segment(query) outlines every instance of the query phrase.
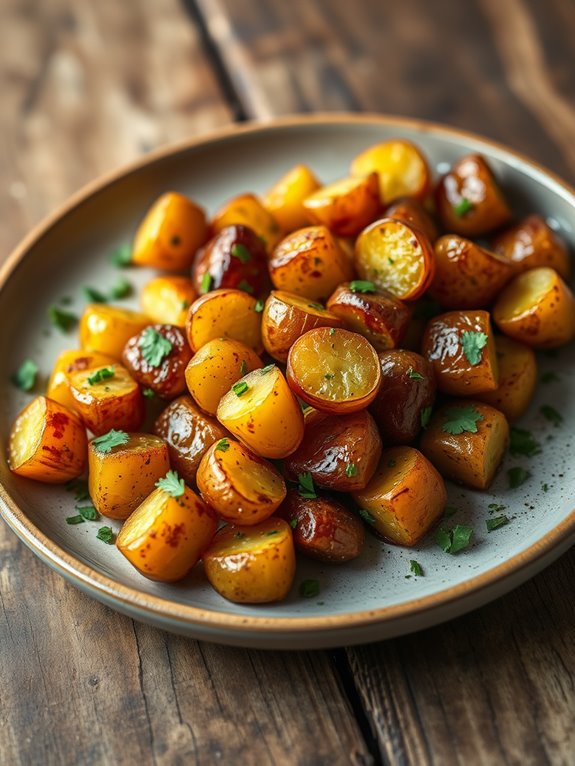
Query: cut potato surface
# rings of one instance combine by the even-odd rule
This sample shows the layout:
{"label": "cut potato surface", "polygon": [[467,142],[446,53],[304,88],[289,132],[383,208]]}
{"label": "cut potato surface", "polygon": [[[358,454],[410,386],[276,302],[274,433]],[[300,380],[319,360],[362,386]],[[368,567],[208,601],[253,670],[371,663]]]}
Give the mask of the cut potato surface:
{"label": "cut potato surface", "polygon": [[73,373],[70,378],[70,389],[75,402],[75,408],[88,428],[96,435],[101,435],[112,429],[135,431],[140,428],[144,417],[144,402],[139,386],[122,365],[117,363],[110,367],[100,368]]}
{"label": "cut potato surface", "polygon": [[155,277],[143,287],[139,297],[143,311],[152,321],[164,324],[172,324],[184,328],[189,307],[198,296],[191,281],[188,277],[176,276]]}
{"label": "cut potato surface", "polygon": [[196,352],[209,341],[217,338],[228,337],[239,341],[253,349],[257,353],[264,351],[261,339],[261,313],[257,310],[257,301],[249,294],[240,290],[232,289],[219,289],[210,292],[197,299],[190,307],[186,323],[186,335],[192,351]]}
{"label": "cut potato surface", "polygon": [[81,346],[84,351],[97,352],[111,356],[120,361],[125,346],[129,339],[153,323],[148,317],[141,313],[105,304],[89,304],[85,309],[80,321],[79,332]]}
{"label": "cut potato surface", "polygon": [[533,398],[537,382],[537,365],[535,353],[530,347],[505,336],[496,336],[495,343],[499,373],[499,386],[494,390],[477,394],[477,398],[501,411],[510,422],[514,422],[525,412]]}
{"label": "cut potato surface", "polygon": [[101,353],[87,352],[80,350],[61,351],[54,365],[47,387],[46,396],[72,409],[75,407],[75,401],[70,391],[69,383],[71,374],[76,372],[115,364],[115,358]]}
{"label": "cut potato surface", "polygon": [[426,159],[418,148],[409,141],[393,139],[366,149],[353,160],[351,167],[351,171],[354,176],[364,176],[374,171],[379,175],[381,201],[386,204],[405,196],[423,199],[429,190],[430,180],[430,174]]}

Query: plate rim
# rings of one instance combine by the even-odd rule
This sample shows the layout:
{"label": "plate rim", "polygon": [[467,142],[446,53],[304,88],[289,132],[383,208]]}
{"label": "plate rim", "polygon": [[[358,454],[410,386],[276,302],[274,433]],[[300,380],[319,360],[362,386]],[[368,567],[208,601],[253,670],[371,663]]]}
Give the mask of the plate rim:
{"label": "plate rim", "polygon": [[[4,485],[0,482],[0,514],[12,530],[38,557],[71,582],[100,600],[112,601],[147,615],[150,621],[169,620],[183,631],[192,627],[226,631],[234,628],[241,633],[299,633],[309,631],[353,630],[383,623],[391,625],[408,617],[413,618],[449,606],[464,596],[469,599],[515,574],[516,586],[528,579],[530,570],[536,568],[538,562],[575,537],[575,508],[552,529],[524,550],[502,563],[451,587],[394,605],[339,614],[303,617],[267,616],[240,614],[203,608],[153,595],[121,583],[87,565],[55,543],[36,526],[13,499]],[[240,124],[233,123],[209,132],[163,146],[104,174],[82,187],[35,226],[13,250],[0,268],[0,298],[11,276],[35,245],[55,225],[94,195],[142,168],[189,150],[248,135],[316,125],[325,126],[357,124],[389,126],[469,140],[514,159],[517,163],[527,167],[549,187],[549,183],[575,207],[575,188],[542,165],[501,143],[468,131],[427,120],[372,113],[322,112],[309,115],[290,115],[269,120],[255,120]]]}

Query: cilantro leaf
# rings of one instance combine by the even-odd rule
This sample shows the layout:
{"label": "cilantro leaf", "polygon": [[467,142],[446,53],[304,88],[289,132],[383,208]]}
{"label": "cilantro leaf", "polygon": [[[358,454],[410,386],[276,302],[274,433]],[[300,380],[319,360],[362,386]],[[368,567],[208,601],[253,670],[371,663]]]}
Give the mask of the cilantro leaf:
{"label": "cilantro leaf", "polygon": [[495,503],[491,503],[489,504],[488,505],[488,511],[490,514],[496,512],[500,512],[506,509],[507,506],[506,506],[502,504]]}
{"label": "cilantro leaf", "polygon": [[509,523],[509,519],[505,514],[500,516],[486,519],[486,527],[488,532],[495,530]]}
{"label": "cilantro leaf", "polygon": [[65,487],[66,491],[70,491],[74,492],[76,502],[81,502],[90,499],[88,488],[88,484],[86,480],[80,479],[72,479],[66,483]]}
{"label": "cilantro leaf", "polygon": [[240,374],[242,377],[246,374],[248,370],[247,368],[247,364],[246,360],[242,360],[240,367]]}
{"label": "cilantro leaf", "polygon": [[89,286],[84,286],[83,291],[86,299],[92,303],[107,303],[107,297],[101,292],[97,289]]}
{"label": "cilantro leaf", "polygon": [[200,293],[204,294],[209,292],[212,288],[214,281],[213,276],[207,272],[202,277],[200,289]]}
{"label": "cilantro leaf", "polygon": [[264,375],[268,373],[276,367],[275,363],[270,363],[272,364],[267,365],[260,370],[260,375]]}
{"label": "cilantro leaf", "polygon": [[483,420],[483,416],[472,406],[459,406],[447,408],[444,412],[445,421],[442,428],[444,432],[454,435],[458,435],[465,432],[476,433],[478,429],[477,422]]}
{"label": "cilantro leaf", "polygon": [[224,452],[228,450],[230,445],[229,446],[229,441],[227,438],[223,438],[217,442],[215,449],[217,451],[222,451]]}
{"label": "cilantro leaf", "polygon": [[151,367],[159,367],[163,361],[170,353],[173,347],[172,343],[154,327],[150,326],[143,331],[140,337],[138,344],[144,359]]}
{"label": "cilantro leaf", "polygon": [[302,597],[307,598],[312,598],[317,596],[320,592],[320,584],[318,580],[309,579],[302,582],[299,587],[299,592]]}
{"label": "cilantro leaf", "polygon": [[346,465],[346,467],[345,472],[347,477],[351,478],[357,475],[357,468],[355,464],[354,463],[350,463]]}
{"label": "cilantro leaf", "polygon": [[52,325],[64,333],[70,331],[76,324],[78,320],[77,316],[70,312],[64,310],[55,305],[51,305],[48,310],[48,316]]}
{"label": "cilantro leaf", "polygon": [[143,397],[148,398],[152,398],[155,396],[155,392],[151,388],[147,387],[142,390]]}
{"label": "cilantro leaf", "polygon": [[298,520],[297,517],[295,517],[291,519],[289,523],[292,530],[296,528],[298,524]]}
{"label": "cilantro leaf", "polygon": [[471,538],[473,534],[473,528],[462,525],[456,525],[453,529],[447,530],[440,528],[436,534],[436,543],[447,553],[454,555],[469,546]]}
{"label": "cilantro leaf", "polygon": [[509,487],[513,489],[518,487],[525,483],[531,476],[530,472],[522,467],[518,466],[510,469],[507,472],[509,484]]}
{"label": "cilantro leaf", "polygon": [[323,305],[319,303],[311,302],[312,303],[308,303],[308,307],[312,308],[318,311],[324,311],[326,310],[324,306]]}
{"label": "cilantro leaf", "polygon": [[130,244],[124,244],[119,247],[112,253],[111,260],[114,265],[119,268],[124,267],[131,265],[132,261],[132,249]]}
{"label": "cilantro leaf", "polygon": [[244,394],[249,390],[249,385],[244,381],[236,383],[232,386],[232,390],[236,395],[236,396],[240,397]]}
{"label": "cilantro leaf", "polygon": [[560,425],[563,421],[563,416],[553,407],[549,405],[542,405],[540,408],[540,413],[550,422],[556,427]]}
{"label": "cilantro leaf", "polygon": [[117,280],[110,290],[110,298],[116,300],[122,299],[130,296],[133,292],[133,287],[131,283],[126,279],[122,277]]}
{"label": "cilantro leaf", "polygon": [[115,536],[112,529],[108,526],[104,526],[99,528],[96,537],[103,542],[110,544],[114,544]]}
{"label": "cilantro leaf", "polygon": [[96,509],[92,504],[88,506],[83,506],[75,507],[81,517],[85,520],[91,521],[98,520],[100,516]]}
{"label": "cilantro leaf", "polygon": [[128,442],[130,437],[125,431],[112,429],[109,432],[93,439],[91,443],[92,445],[97,451],[105,454],[110,452],[115,447],[124,445]]}
{"label": "cilantro leaf", "polygon": [[158,480],[155,485],[158,488],[163,490],[171,496],[175,498],[182,496],[185,492],[185,484],[183,479],[179,477],[178,472],[171,470],[167,472],[166,476]]}
{"label": "cilantro leaf", "polygon": [[514,456],[523,455],[528,457],[532,457],[542,452],[538,442],[528,430],[512,426],[510,430],[510,443],[509,450],[510,454]]}
{"label": "cilantro leaf", "polygon": [[423,568],[421,566],[416,560],[410,560],[410,571],[416,576],[424,576]]}
{"label": "cilantro leaf", "polygon": [[410,379],[417,380],[419,381],[424,380],[424,376],[419,373],[418,372],[413,370],[413,367],[411,367],[407,370],[407,374]]}
{"label": "cilantro leaf", "polygon": [[115,375],[114,367],[112,366],[98,369],[87,378],[88,384],[92,386],[103,381],[108,380],[114,377]]}
{"label": "cilantro leaf", "polygon": [[231,248],[231,256],[238,259],[242,264],[246,264],[250,261],[252,257],[250,252],[248,248],[244,245],[240,243],[235,243]]}
{"label": "cilantro leaf", "polygon": [[462,197],[460,201],[453,205],[453,211],[456,216],[460,218],[465,216],[468,213],[474,209],[474,205],[468,198]]}
{"label": "cilantro leaf", "polygon": [[425,429],[428,427],[432,412],[432,406],[428,406],[421,409],[420,416],[421,428]]}
{"label": "cilantro leaf", "polygon": [[84,523],[84,518],[80,515],[78,513],[78,515],[66,517],[66,523],[70,525],[75,525],[79,524]]}
{"label": "cilantro leaf", "polygon": [[463,331],[461,335],[461,344],[464,354],[471,365],[474,366],[478,365],[481,361],[482,355],[482,349],[487,345],[488,337],[486,333],[473,331]]}
{"label": "cilantro leaf", "polygon": [[376,286],[372,281],[366,280],[354,280],[349,283],[349,288],[352,292],[367,293],[374,293],[376,290]]}
{"label": "cilantro leaf", "polygon": [[376,521],[375,519],[370,512],[365,509],[359,509],[359,515],[364,521],[370,525],[375,525]]}
{"label": "cilantro leaf", "polygon": [[11,376],[11,380],[14,385],[23,391],[31,391],[34,387],[39,369],[37,364],[32,359],[26,359],[21,365],[15,373]]}
{"label": "cilantro leaf", "polygon": [[238,289],[242,291],[246,292],[249,294],[253,294],[254,290],[247,280],[243,279],[238,283],[237,288]]}
{"label": "cilantro leaf", "polygon": [[255,304],[254,309],[256,313],[261,313],[263,310],[265,305],[263,300],[259,299],[258,299]]}
{"label": "cilantro leaf", "polygon": [[304,472],[298,475],[299,489],[299,493],[302,498],[307,499],[316,499],[317,495],[314,484],[312,476],[310,472]]}

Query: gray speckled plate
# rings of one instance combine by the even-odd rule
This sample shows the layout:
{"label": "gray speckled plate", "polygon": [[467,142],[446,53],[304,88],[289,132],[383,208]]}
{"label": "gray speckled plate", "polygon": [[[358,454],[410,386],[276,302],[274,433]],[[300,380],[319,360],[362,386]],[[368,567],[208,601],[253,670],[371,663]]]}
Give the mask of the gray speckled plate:
{"label": "gray speckled plate", "polygon": [[[560,381],[542,386],[523,422],[545,446],[541,455],[531,459],[508,459],[488,494],[449,487],[449,504],[460,509],[450,522],[470,524],[475,530],[473,547],[458,556],[443,553],[430,539],[414,550],[391,547],[370,537],[360,560],[335,568],[301,560],[292,594],[283,604],[256,607],[238,606],[225,601],[203,581],[200,570],[176,586],[150,582],[133,570],[114,547],[98,542],[93,522],[69,527],[64,518],[73,513],[73,498],[62,488],[45,486],[11,476],[4,460],[0,460],[0,510],[7,523],[40,558],[90,595],[133,617],[192,637],[245,646],[273,648],[314,648],[376,640],[427,627],[477,607],[517,586],[563,553],[575,540],[573,435],[575,427],[575,350],[572,345],[551,358],[540,356],[541,369],[558,372]],[[477,150],[488,156],[518,213],[537,211],[545,216],[575,246],[575,192],[546,171],[509,150],[469,134],[426,123],[374,116],[333,115],[286,119],[268,125],[231,128],[207,138],[157,152],[83,190],[33,232],[6,263],[0,275],[0,434],[3,454],[11,420],[29,398],[8,384],[9,375],[25,357],[35,358],[46,376],[59,350],[76,347],[76,339],[47,330],[46,307],[66,295],[73,297],[72,310],[82,311],[82,285],[110,286],[118,275],[108,258],[113,248],[131,238],[142,214],[157,195],[172,188],[190,195],[211,211],[226,198],[247,190],[262,192],[293,163],[306,162],[326,182],[346,174],[351,158],[366,146],[397,135],[419,143],[438,172],[464,153]],[[488,535],[485,525],[489,503],[503,503],[512,522]],[[531,470],[532,477],[520,489],[508,490],[505,469],[519,464]],[[538,413],[541,403],[560,403],[565,423],[555,428]],[[320,597],[301,599],[296,586],[307,577],[321,581]],[[152,276],[148,270],[130,270],[129,277],[139,287]],[[415,558],[423,566],[425,577],[410,577],[409,560]]]}

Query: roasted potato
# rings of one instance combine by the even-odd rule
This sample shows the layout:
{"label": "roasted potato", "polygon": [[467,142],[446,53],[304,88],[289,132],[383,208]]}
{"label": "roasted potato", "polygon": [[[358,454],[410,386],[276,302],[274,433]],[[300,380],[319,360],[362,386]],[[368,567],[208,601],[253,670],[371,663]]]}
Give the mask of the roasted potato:
{"label": "roasted potato", "polygon": [[228,338],[218,338],[208,342],[197,351],[189,362],[185,372],[186,382],[189,392],[201,409],[211,415],[215,415],[221,398],[228,392],[232,385],[248,372],[263,367],[263,363],[254,351],[238,341]]}
{"label": "roasted potato", "polygon": [[173,325],[154,324],[148,327],[129,340],[124,349],[123,362],[135,380],[144,387],[150,389],[159,396],[166,399],[172,399],[186,391],[185,371],[192,354],[182,329]]}
{"label": "roasted potato", "polygon": [[341,563],[357,558],[362,550],[365,537],[365,528],[359,518],[339,501],[330,497],[303,498],[296,490],[290,490],[286,499],[278,511],[278,515],[287,521],[293,529],[293,538],[296,551],[310,557],[324,562]]}
{"label": "roasted potato", "polygon": [[148,317],[138,312],[104,304],[98,303],[87,305],[80,320],[79,333],[81,347],[84,351],[102,353],[121,361],[124,348],[128,340],[153,322]]}
{"label": "roasted potato", "polygon": [[251,526],[261,522],[270,517],[286,497],[286,487],[283,477],[272,464],[255,454],[241,443],[230,439],[222,439],[211,446],[204,455],[200,464],[197,475],[197,485],[204,500],[227,522]]}
{"label": "roasted potato", "polygon": [[58,402],[43,396],[37,396],[18,415],[11,428],[8,447],[8,464],[11,471],[19,476],[47,483],[63,483],[80,475],[85,468],[87,455],[87,440],[84,425],[76,413]]}
{"label": "roasted potato", "polygon": [[370,406],[370,411],[376,422],[383,440],[387,446],[409,444],[415,440],[435,399],[436,386],[433,368],[430,362],[420,355],[411,351],[398,349],[379,352],[379,358],[382,376],[382,384],[377,396]]}
{"label": "roasted potato", "polygon": [[439,231],[436,223],[420,201],[412,197],[405,197],[397,200],[387,207],[385,211],[385,217],[401,221],[411,227],[420,230],[427,238],[433,244],[439,235]]}
{"label": "roasted potato", "polygon": [[346,330],[331,328],[317,328],[307,332],[295,342],[289,352],[287,364],[287,377],[291,388],[303,401],[324,412],[349,413],[364,409],[375,399],[381,383],[381,374],[377,354],[374,348],[362,335]]}
{"label": "roasted potato", "polygon": [[114,365],[76,372],[70,376],[70,390],[75,402],[74,407],[89,430],[96,436],[104,434],[113,429],[128,431],[137,431],[143,423],[145,411],[143,396],[137,383],[130,375],[127,369],[116,362]]}
{"label": "roasted potato", "polygon": [[154,428],[154,433],[164,439],[167,443],[171,465],[184,479],[187,484],[195,485],[197,469],[204,454],[213,443],[229,435],[227,431],[214,419],[203,413],[189,396],[181,396],[170,403],[155,421]]}
{"label": "roasted potato", "polygon": [[434,278],[429,289],[429,294],[438,301],[446,309],[473,309],[485,307],[493,301],[502,288],[513,277],[513,268],[508,259],[487,250],[473,242],[456,235],[449,234],[438,239],[435,244],[435,257],[436,269]]}
{"label": "roasted potato", "polygon": [[193,352],[197,352],[207,342],[216,338],[228,337],[237,340],[251,348],[258,354],[264,350],[261,338],[261,313],[258,302],[250,295],[240,290],[230,289],[218,289],[200,297],[190,307],[186,323],[186,332],[188,341]]}
{"label": "roasted potato", "polygon": [[297,165],[279,179],[264,197],[263,204],[278,223],[285,235],[297,229],[305,227],[311,223],[308,214],[303,205],[303,200],[322,186],[307,165]]}
{"label": "roasted potato", "polygon": [[132,260],[135,264],[149,266],[166,271],[183,271],[190,267],[196,250],[204,244],[208,237],[208,228],[205,214],[202,208],[179,193],[170,192],[161,196],[152,206],[138,228],[133,245]]}
{"label": "roasted potato", "polygon": [[326,299],[339,283],[353,279],[353,267],[340,245],[326,226],[310,226],[294,232],[283,239],[274,250],[269,261],[269,269],[272,282],[276,289],[299,295],[314,301]]}
{"label": "roasted potato", "polygon": [[161,438],[145,433],[132,433],[124,444],[112,447],[109,451],[102,452],[94,441],[90,442],[88,451],[89,479],[89,493],[96,510],[102,515],[115,519],[126,519],[155,488],[156,482],[166,474],[170,467],[167,446]]}
{"label": "roasted potato", "polygon": [[407,446],[398,446],[383,451],[379,466],[367,487],[352,494],[372,528],[380,536],[391,543],[410,547],[416,545],[434,525],[443,514],[447,497],[445,484],[441,476],[425,456],[415,448]]}
{"label": "roasted potato", "polygon": [[245,527],[229,525],[219,530],[210,546],[203,556],[204,568],[207,578],[218,593],[228,600],[239,603],[264,603],[283,600],[290,590],[295,574],[295,553],[291,529],[285,521],[279,518],[271,518],[255,526]]}
{"label": "roasted potato", "polygon": [[379,288],[387,291],[400,300],[413,300],[419,297],[427,290],[433,279],[435,271],[435,260],[432,246],[424,233],[404,222],[391,218],[382,218],[364,229],[357,239],[355,246],[355,267],[361,279],[371,281]]}
{"label": "roasted potato", "polygon": [[298,449],[290,456],[284,460],[284,468],[288,477],[297,481],[299,475],[309,473],[316,484],[321,487],[342,492],[347,492],[364,488],[370,480],[378,464],[382,448],[381,439],[375,421],[365,409],[355,413],[346,415],[327,415],[318,412],[306,418],[305,437]]}
{"label": "roasted potato", "polygon": [[262,318],[262,339],[266,352],[282,363],[286,363],[289,351],[294,342],[307,331],[319,327],[343,327],[343,321],[325,308],[322,304],[312,302],[308,299],[292,294],[281,291],[272,291],[265,303]]}
{"label": "roasted potato", "polygon": [[516,274],[530,269],[544,266],[555,269],[564,280],[569,281],[571,274],[571,264],[568,250],[566,244],[557,233],[552,230],[540,215],[530,215],[511,228],[507,229],[494,238],[492,246],[494,251],[510,261]]}
{"label": "roasted potato", "polygon": [[164,582],[174,582],[184,577],[198,561],[212,541],[217,528],[217,516],[190,488],[179,483],[176,475],[175,480],[168,490],[158,487],[143,501],[124,523],[117,537],[116,546],[120,551],[140,573],[151,579]]}
{"label": "roasted potato", "polygon": [[437,186],[435,198],[438,215],[445,230],[467,237],[475,237],[484,235],[508,223],[512,217],[511,211],[485,158],[477,153],[460,158],[447,174],[442,177]]}
{"label": "roasted potato", "polygon": [[433,416],[420,441],[420,449],[440,472],[445,477],[475,489],[485,490],[489,487],[502,460],[509,441],[509,427],[504,415],[496,409],[482,402],[467,400],[454,400],[441,407]]}
{"label": "roasted potato", "polygon": [[327,307],[330,312],[340,318],[346,327],[364,336],[377,351],[395,347],[400,344],[407,330],[412,313],[410,308],[389,293],[360,282],[348,282],[338,286],[327,302]]}
{"label": "roasted potato", "polygon": [[471,396],[483,392],[495,390],[499,384],[498,369],[494,338],[489,315],[487,311],[454,311],[439,315],[429,322],[425,331],[422,346],[422,353],[433,365],[439,391],[455,396]]}
{"label": "roasted potato", "polygon": [[342,237],[352,237],[356,235],[376,218],[381,208],[381,203],[379,193],[379,182],[377,173],[373,172],[365,176],[346,178],[335,182],[321,188],[314,192],[303,201],[303,205],[313,223],[324,225],[335,234]]}
{"label": "roasted potato", "polygon": [[430,171],[426,160],[421,152],[415,145],[408,141],[397,139],[392,139],[366,149],[353,160],[351,167],[351,173],[355,176],[364,176],[374,171],[378,174],[380,186],[380,196],[383,203],[387,204],[404,196],[424,199],[430,189]]}
{"label": "roasted potato", "polygon": [[566,344],[575,337],[575,298],[570,289],[555,270],[544,266],[518,274],[503,291],[498,298],[493,310],[493,319],[500,330],[516,340],[536,348],[553,348]]}
{"label": "roasted potato", "polygon": [[60,353],[54,365],[47,387],[46,396],[74,410],[75,402],[69,387],[69,379],[71,374],[75,372],[115,364],[115,359],[108,355],[77,350],[68,350]]}
{"label": "roasted potato", "polygon": [[274,364],[249,373],[239,380],[221,400],[217,412],[218,419],[229,431],[260,456],[270,458],[284,458],[296,450],[303,438],[304,428],[303,414],[298,402],[281,371]]}
{"label": "roasted potato", "polygon": [[268,252],[271,252],[282,236],[280,226],[272,214],[266,209],[255,195],[248,193],[237,196],[229,201],[217,211],[211,222],[211,228],[214,233],[218,233],[223,229],[231,225],[238,224],[249,227],[263,242]]}
{"label": "roasted potato", "polygon": [[175,325],[181,327],[185,326],[188,309],[197,297],[192,281],[186,277],[180,276],[164,276],[154,278],[143,287],[139,297],[143,311],[150,320],[157,323]]}
{"label": "roasted potato", "polygon": [[509,422],[513,422],[520,418],[528,407],[534,395],[537,382],[537,366],[535,354],[529,346],[518,342],[504,336],[495,336],[495,345],[498,362],[499,376],[499,385],[495,390],[475,395],[478,399],[494,407],[503,413]]}

